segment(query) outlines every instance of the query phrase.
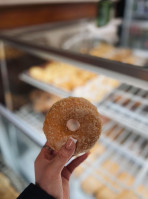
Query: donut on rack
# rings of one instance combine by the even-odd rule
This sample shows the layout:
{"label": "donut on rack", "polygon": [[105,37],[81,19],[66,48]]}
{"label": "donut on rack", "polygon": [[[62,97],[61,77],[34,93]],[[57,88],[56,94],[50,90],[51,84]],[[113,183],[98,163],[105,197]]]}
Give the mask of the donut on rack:
{"label": "donut on rack", "polygon": [[43,130],[47,139],[47,141],[50,147],[54,150],[58,151],[66,142],[69,136],[77,140],[76,148],[74,156],[80,153],[86,152],[95,144],[99,137],[101,132],[101,119],[96,107],[93,105],[87,100],[83,98],[73,97],[69,97],[61,100],[55,103],[50,109],[46,116],[43,127]]}

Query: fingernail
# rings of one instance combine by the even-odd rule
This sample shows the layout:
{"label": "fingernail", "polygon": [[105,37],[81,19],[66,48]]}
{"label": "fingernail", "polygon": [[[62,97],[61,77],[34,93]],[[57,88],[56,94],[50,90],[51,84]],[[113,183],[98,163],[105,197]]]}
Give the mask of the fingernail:
{"label": "fingernail", "polygon": [[77,142],[77,140],[71,137],[70,137],[66,143],[65,148],[68,150],[74,149],[72,148],[74,147],[76,142]]}
{"label": "fingernail", "polygon": [[69,138],[72,139],[75,144],[77,143],[77,140],[72,137]]}

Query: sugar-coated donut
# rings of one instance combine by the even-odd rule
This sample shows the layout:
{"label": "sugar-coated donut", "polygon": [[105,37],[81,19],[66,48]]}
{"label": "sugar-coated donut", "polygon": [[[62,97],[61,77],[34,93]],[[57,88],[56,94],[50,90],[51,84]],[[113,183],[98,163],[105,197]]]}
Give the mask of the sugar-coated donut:
{"label": "sugar-coated donut", "polygon": [[47,139],[47,141],[49,145],[52,149],[57,151],[65,144],[67,140],[70,136],[77,140],[75,154],[76,155],[80,153],[86,152],[95,144],[99,137],[101,132],[101,119],[96,107],[93,105],[87,100],[83,98],[73,97],[69,97],[61,100],[55,103],[50,109],[46,116],[43,127],[43,130]]}

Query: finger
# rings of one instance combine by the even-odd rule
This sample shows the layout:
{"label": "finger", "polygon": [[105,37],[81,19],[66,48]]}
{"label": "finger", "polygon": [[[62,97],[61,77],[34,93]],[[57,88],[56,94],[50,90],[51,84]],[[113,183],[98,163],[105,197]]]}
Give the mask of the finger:
{"label": "finger", "polygon": [[49,146],[47,142],[46,142],[44,146],[42,148],[37,158],[37,159],[41,159],[39,160],[44,159],[50,160],[54,154],[54,152]]}
{"label": "finger", "polygon": [[62,175],[65,179],[69,180],[70,177],[74,169],[79,165],[88,157],[89,153],[87,153],[79,157],[74,160],[67,166],[62,170]]}
{"label": "finger", "polygon": [[65,145],[59,150],[56,156],[53,161],[54,166],[53,168],[57,169],[55,170],[60,170],[60,171],[62,170],[64,166],[67,162],[72,156],[74,153],[76,145],[75,146],[76,140],[74,140],[74,139],[70,137],[67,141]]}
{"label": "finger", "polygon": [[74,169],[80,165],[85,159],[86,161],[87,156],[88,158],[89,153],[85,153],[84,155],[80,156],[72,161],[69,165],[66,166],[68,167],[66,167],[70,173],[72,173]]}

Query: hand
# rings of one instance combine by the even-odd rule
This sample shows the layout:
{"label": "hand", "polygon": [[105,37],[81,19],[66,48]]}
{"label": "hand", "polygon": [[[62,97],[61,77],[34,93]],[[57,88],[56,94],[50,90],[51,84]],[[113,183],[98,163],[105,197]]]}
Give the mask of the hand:
{"label": "hand", "polygon": [[74,169],[86,159],[88,155],[88,153],[85,154],[75,159],[69,164],[66,167],[65,165],[72,156],[74,154],[75,148],[75,144],[73,140],[74,139],[69,138],[66,144],[57,152],[54,151],[45,145],[47,147],[43,147],[40,153],[36,159],[35,162],[35,176],[36,184],[50,195],[56,198],[57,199],[69,199],[69,180],[72,173]]}

